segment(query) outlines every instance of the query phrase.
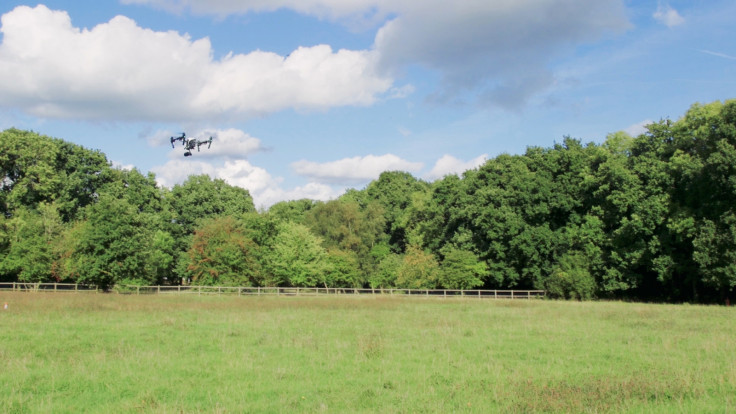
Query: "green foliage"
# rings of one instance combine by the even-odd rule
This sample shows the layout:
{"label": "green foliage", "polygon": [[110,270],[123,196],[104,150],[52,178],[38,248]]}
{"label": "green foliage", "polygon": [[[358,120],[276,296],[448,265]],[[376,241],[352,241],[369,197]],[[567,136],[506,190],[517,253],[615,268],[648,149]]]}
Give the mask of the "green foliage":
{"label": "green foliage", "polygon": [[375,272],[372,272],[368,279],[368,283],[371,288],[393,288],[397,286],[397,278],[399,270],[403,262],[403,256],[395,253],[387,253],[380,261]]}
{"label": "green foliage", "polygon": [[324,247],[331,250],[335,249],[353,253],[358,262],[358,270],[360,274],[359,284],[361,284],[374,269],[375,263],[371,254],[372,247],[381,241],[383,237],[384,221],[382,209],[377,203],[369,203],[363,207],[356,201],[348,198],[325,202],[316,205],[307,213],[305,222],[311,231],[320,238]]}
{"label": "green foliage", "polygon": [[62,223],[56,206],[43,203],[39,207],[39,211],[31,211],[22,207],[15,211],[15,216],[6,223],[5,230],[9,237],[9,248],[5,257],[0,260],[0,274],[8,275],[10,279],[25,282],[51,282],[51,268],[55,258],[54,246],[62,231]]}
{"label": "green foliage", "polygon": [[479,259],[472,251],[447,246],[443,251],[444,258],[440,266],[440,285],[448,289],[472,289],[483,285],[482,277],[486,275],[488,268],[487,264]]}
{"label": "green foliage", "polygon": [[363,277],[360,271],[359,260],[355,252],[336,249],[329,249],[327,258],[328,263],[324,286],[327,287],[362,287],[362,283]]}
{"label": "green foliage", "polygon": [[189,176],[184,183],[175,185],[168,196],[174,220],[184,235],[192,234],[199,221],[220,215],[236,216],[256,210],[248,190],[230,185],[221,179],[212,179],[206,175]]}
{"label": "green foliage", "polygon": [[665,119],[647,126],[647,132],[634,138],[623,132],[612,133],[599,145],[567,137],[549,148],[529,147],[523,155],[502,154],[467,172],[427,183],[401,171],[385,172],[363,190],[349,190],[338,199],[327,202],[300,200],[277,203],[266,212],[257,213],[248,191],[204,175],[193,176],[170,190],[157,187],[154,175],[111,168],[104,155],[60,140],[13,129],[0,132],[0,280],[79,280],[108,286],[123,280],[144,283],[178,283],[181,277],[194,278],[198,283],[311,286],[546,288],[554,296],[569,298],[605,297],[673,301],[722,302],[736,291],[736,100],[693,105],[679,121]]}
{"label": "green foliage", "polygon": [[261,277],[261,254],[259,246],[249,237],[241,222],[230,216],[205,219],[195,232],[191,246],[187,253],[187,264],[185,276],[191,279],[191,284],[202,285],[251,286],[259,284]]}
{"label": "green foliage", "polygon": [[560,259],[559,263],[554,267],[550,275],[545,281],[544,286],[549,296],[553,298],[558,298],[584,300],[590,299],[594,297],[596,288],[596,282],[589,270],[589,262],[585,255],[579,252],[573,252],[563,255]]}
{"label": "green foliage", "polygon": [[417,289],[433,289],[439,287],[440,270],[435,256],[431,253],[426,252],[416,245],[409,245],[396,274],[396,286],[400,288]]}
{"label": "green foliage", "polygon": [[301,199],[299,200],[294,200],[278,202],[270,207],[267,213],[279,221],[292,221],[300,224],[304,224],[306,214],[317,204],[315,201],[307,199]]}
{"label": "green foliage", "polygon": [[335,277],[327,252],[322,245],[322,240],[310,232],[306,226],[291,222],[284,222],[279,226],[278,233],[275,237],[271,248],[267,254],[269,276],[266,284],[273,286],[292,286],[307,287],[328,286],[328,276]]}
{"label": "green foliage", "polygon": [[409,172],[393,171],[380,173],[379,178],[368,185],[365,190],[366,198],[377,202],[382,208],[385,224],[385,232],[388,236],[388,241],[395,251],[402,253],[408,244],[407,235],[407,209],[412,203],[412,195],[417,192],[422,192],[429,188],[428,184],[415,178]]}
{"label": "green foliage", "polygon": [[104,155],[98,151],[92,151],[76,145],[27,131],[8,129],[0,133],[0,212],[7,216],[12,215],[16,208],[24,207],[34,209],[40,203],[55,203],[63,220],[67,221],[75,218],[78,211],[93,202],[95,193],[109,180],[110,166]]}
{"label": "green foliage", "polygon": [[154,284],[157,275],[150,267],[153,234],[137,209],[125,200],[103,194],[97,202],[87,207],[84,220],[72,234],[75,240],[66,268],[69,273],[75,277],[77,282],[97,285],[106,290],[120,280],[138,280],[146,284]]}

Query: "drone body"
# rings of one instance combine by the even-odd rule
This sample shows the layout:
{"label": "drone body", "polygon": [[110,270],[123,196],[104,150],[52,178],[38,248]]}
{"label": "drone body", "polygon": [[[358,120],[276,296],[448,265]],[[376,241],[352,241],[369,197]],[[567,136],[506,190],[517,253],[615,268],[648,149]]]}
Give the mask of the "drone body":
{"label": "drone body", "polygon": [[181,133],[180,137],[170,137],[170,141],[173,149],[175,141],[181,141],[185,150],[184,157],[193,156],[192,151],[196,146],[198,153],[200,146],[207,144],[207,148],[209,149],[213,140],[211,135],[208,140],[198,140],[195,138],[188,139],[185,133]]}

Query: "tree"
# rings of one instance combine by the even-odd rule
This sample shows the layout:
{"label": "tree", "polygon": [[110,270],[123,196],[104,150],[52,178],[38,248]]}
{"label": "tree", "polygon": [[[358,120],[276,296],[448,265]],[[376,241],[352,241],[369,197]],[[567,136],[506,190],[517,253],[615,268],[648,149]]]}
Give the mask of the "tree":
{"label": "tree", "polygon": [[330,250],[336,249],[353,252],[358,261],[361,277],[364,281],[368,274],[374,270],[375,264],[371,255],[371,249],[380,242],[383,235],[384,221],[381,207],[374,203],[370,203],[362,209],[357,201],[340,199],[318,204],[307,213],[305,222],[312,232],[322,240],[323,246]]}
{"label": "tree", "polygon": [[377,267],[377,270],[369,275],[368,279],[368,283],[371,288],[393,288],[397,286],[397,278],[399,269],[403,262],[403,256],[395,253],[389,253],[381,259]]}
{"label": "tree", "polygon": [[230,185],[221,179],[212,179],[206,175],[190,176],[183,184],[175,185],[168,196],[172,211],[173,218],[181,230],[183,235],[192,234],[198,221],[220,215],[236,216],[250,212],[255,212],[254,204],[248,190]]}
{"label": "tree", "polygon": [[364,191],[368,200],[374,201],[382,207],[385,224],[385,232],[389,237],[389,243],[396,252],[403,252],[407,244],[406,225],[408,221],[405,216],[407,209],[412,202],[412,193],[424,191],[430,186],[426,183],[419,180],[407,172],[397,171],[387,171],[381,173],[378,179],[371,182]]}
{"label": "tree", "polygon": [[327,287],[328,275],[332,272],[327,252],[322,245],[322,239],[312,234],[306,226],[291,222],[285,222],[280,224],[278,232],[274,239],[272,248],[267,253],[267,264],[269,274],[266,279],[269,285],[310,287],[321,286]]}
{"label": "tree", "polygon": [[137,209],[125,200],[102,194],[97,202],[85,208],[85,219],[68,235],[74,238],[69,245],[73,251],[67,253],[63,268],[66,273],[74,275],[79,283],[94,284],[106,290],[117,283],[129,282],[133,283],[152,284],[156,279],[156,273],[150,268],[151,254],[152,231],[148,229]]}
{"label": "tree", "polygon": [[55,257],[54,247],[63,229],[56,205],[41,203],[38,211],[30,210],[25,207],[18,208],[14,217],[8,222],[9,248],[5,257],[0,260],[0,274],[4,275],[1,279],[25,282],[48,282],[52,280],[52,274],[51,270]]}
{"label": "tree", "polygon": [[317,202],[307,199],[301,199],[299,200],[294,200],[278,202],[269,208],[267,214],[280,221],[290,221],[301,224],[304,224],[306,214],[317,205]]}
{"label": "tree", "polygon": [[401,264],[397,270],[396,285],[401,288],[416,289],[433,289],[439,287],[439,267],[436,259],[434,255],[424,251],[418,246],[414,245],[410,245],[407,249]]}
{"label": "tree", "polygon": [[76,218],[79,210],[94,202],[96,195],[103,184],[110,181],[110,166],[105,156],[100,152],[87,149],[80,146],[27,131],[9,129],[0,133],[0,212],[9,217],[17,207],[23,206],[33,209],[40,203],[55,203],[63,222],[69,222]]}
{"label": "tree", "polygon": [[449,246],[443,250],[444,256],[440,266],[440,285],[448,289],[470,289],[483,285],[482,277],[487,273],[488,267],[486,263],[480,260],[472,251],[459,249],[455,247]]}
{"label": "tree", "polygon": [[10,129],[0,133],[0,212],[6,216],[10,216],[15,209],[22,206],[33,208],[41,202],[53,202],[57,196],[62,185],[62,178],[55,170],[55,161],[58,150],[58,143],[47,137],[42,137],[32,132]]}
{"label": "tree", "polygon": [[259,284],[261,277],[261,254],[259,246],[247,236],[247,231],[239,221],[230,216],[222,216],[204,220],[193,236],[192,244],[187,253],[187,264],[185,276],[191,278],[192,284],[201,285],[250,286]]}
{"label": "tree", "polygon": [[331,249],[327,251],[328,270],[325,279],[324,287],[351,287],[358,288],[362,287],[363,280],[363,276],[360,270],[359,261],[357,256],[354,252],[335,249]]}
{"label": "tree", "polygon": [[585,300],[593,298],[596,290],[596,282],[589,270],[589,266],[587,258],[578,252],[571,252],[562,256],[559,262],[552,270],[550,275],[545,281],[545,287],[550,297],[559,298]]}

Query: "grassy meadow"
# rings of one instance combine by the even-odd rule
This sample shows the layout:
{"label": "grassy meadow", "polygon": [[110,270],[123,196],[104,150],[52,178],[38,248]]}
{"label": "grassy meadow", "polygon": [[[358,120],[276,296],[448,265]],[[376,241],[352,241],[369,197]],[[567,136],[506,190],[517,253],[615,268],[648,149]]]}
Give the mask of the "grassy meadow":
{"label": "grassy meadow", "polygon": [[184,295],[134,296],[98,294],[57,294],[0,292],[0,305],[7,301],[9,309],[0,311],[0,413],[152,412],[156,413],[321,412],[647,412],[736,412],[736,309],[726,307],[588,302],[462,300],[458,299],[229,297]]}

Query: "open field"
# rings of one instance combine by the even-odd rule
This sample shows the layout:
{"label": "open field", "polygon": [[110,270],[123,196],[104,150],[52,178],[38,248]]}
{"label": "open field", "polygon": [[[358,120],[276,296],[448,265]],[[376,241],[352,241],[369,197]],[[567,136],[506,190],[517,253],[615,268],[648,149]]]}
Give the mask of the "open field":
{"label": "open field", "polygon": [[733,412],[736,408],[736,308],[584,302],[405,299],[391,298],[290,298],[174,295],[140,296],[0,292],[0,304],[8,302],[9,310],[0,310],[0,412],[164,412],[605,412]]}

